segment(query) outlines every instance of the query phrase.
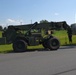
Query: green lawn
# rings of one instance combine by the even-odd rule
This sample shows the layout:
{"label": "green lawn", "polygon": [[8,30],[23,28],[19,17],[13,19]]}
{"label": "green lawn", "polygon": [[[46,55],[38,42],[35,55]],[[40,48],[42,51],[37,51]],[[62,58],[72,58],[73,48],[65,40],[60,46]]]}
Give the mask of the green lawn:
{"label": "green lawn", "polygon": [[[57,37],[59,40],[61,45],[70,45],[69,42],[67,34],[67,31],[63,30],[61,31],[55,31],[55,33],[53,35]],[[72,45],[75,45],[76,43],[76,35],[73,35],[72,38],[72,42],[73,40]]]}
{"label": "green lawn", "polygon": [[[53,35],[59,39],[61,47],[63,45],[70,45],[68,39],[67,32],[64,30],[60,31],[54,31],[54,34]],[[0,45],[0,53],[4,53],[13,51],[12,46],[12,44],[8,45]],[[37,45],[39,46],[31,46],[29,47],[28,45],[28,49],[36,49],[43,48],[43,46],[41,45]],[[73,39],[72,37],[73,41],[72,45],[76,45],[76,35],[73,35]],[[0,32],[0,37],[3,35],[1,33],[3,32]]]}
{"label": "green lawn", "polygon": [[0,45],[0,53],[5,53],[13,51],[12,46],[12,44],[8,45]]}
{"label": "green lawn", "polygon": [[2,31],[0,31],[0,37],[2,37]]}

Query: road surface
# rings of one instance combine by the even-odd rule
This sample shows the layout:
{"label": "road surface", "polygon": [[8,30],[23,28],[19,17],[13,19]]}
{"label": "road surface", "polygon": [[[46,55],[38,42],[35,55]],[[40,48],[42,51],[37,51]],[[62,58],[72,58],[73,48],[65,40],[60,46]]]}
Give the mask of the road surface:
{"label": "road surface", "polygon": [[0,75],[76,75],[76,47],[74,46],[70,46],[72,47],[62,47],[56,51],[35,51],[31,52],[17,53],[16,53],[0,54]]}

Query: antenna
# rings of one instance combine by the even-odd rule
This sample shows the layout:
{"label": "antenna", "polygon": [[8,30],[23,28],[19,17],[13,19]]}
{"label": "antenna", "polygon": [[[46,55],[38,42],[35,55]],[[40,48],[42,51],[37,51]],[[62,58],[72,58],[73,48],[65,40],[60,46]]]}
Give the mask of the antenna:
{"label": "antenna", "polygon": [[32,25],[32,21],[31,19],[31,23]]}
{"label": "antenna", "polygon": [[76,12],[75,14],[75,24],[76,22]]}

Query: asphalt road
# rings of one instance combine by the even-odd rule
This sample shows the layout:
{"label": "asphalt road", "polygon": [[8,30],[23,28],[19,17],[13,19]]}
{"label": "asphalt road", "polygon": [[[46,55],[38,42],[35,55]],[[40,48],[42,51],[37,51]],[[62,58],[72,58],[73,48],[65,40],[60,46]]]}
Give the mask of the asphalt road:
{"label": "asphalt road", "polygon": [[56,51],[35,51],[31,52],[17,53],[16,53],[0,54],[0,75],[76,75],[76,47],[74,46],[70,46],[72,47],[62,47]]}

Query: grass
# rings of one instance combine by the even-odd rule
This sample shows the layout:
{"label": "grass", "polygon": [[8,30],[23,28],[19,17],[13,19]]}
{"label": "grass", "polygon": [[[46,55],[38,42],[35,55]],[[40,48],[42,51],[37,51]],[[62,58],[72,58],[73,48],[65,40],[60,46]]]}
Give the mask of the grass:
{"label": "grass", "polygon": [[59,39],[61,46],[66,45],[76,45],[76,35],[73,35],[72,38],[72,44],[69,44],[69,40],[67,35],[67,31],[63,30],[61,31],[55,31],[55,33],[53,35],[57,37]]}
{"label": "grass", "polygon": [[[7,44],[5,45],[0,45],[0,53],[8,53],[13,52],[12,44],[8,45]],[[27,49],[30,50],[38,49],[45,48],[41,45],[37,45],[39,46],[28,46]]]}
{"label": "grass", "polygon": [[0,37],[2,37],[2,31],[0,31]]}
{"label": "grass", "polygon": [[8,45],[0,45],[0,53],[4,53],[11,52],[13,51],[12,46],[12,44]]}
{"label": "grass", "polygon": [[[53,36],[57,37],[59,39],[60,43],[61,46],[66,45],[70,45],[68,40],[67,32],[64,30],[60,30],[62,31],[54,31],[54,32]],[[12,44],[8,45],[7,44],[5,45],[0,45],[0,53],[5,53],[13,51]],[[37,45],[39,46],[31,46],[29,47],[28,45],[28,49],[36,49],[43,48],[43,46],[41,45]],[[71,45],[76,45],[76,35],[73,35],[72,40],[73,38],[73,43]],[[2,32],[0,32],[0,38],[2,36]]]}

